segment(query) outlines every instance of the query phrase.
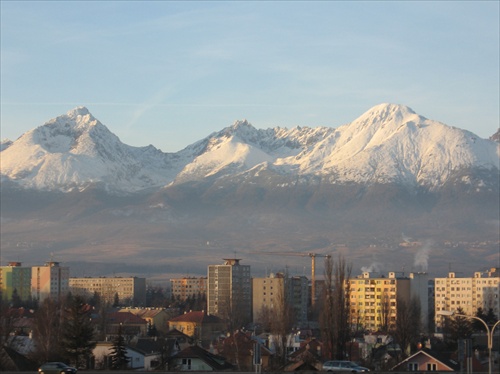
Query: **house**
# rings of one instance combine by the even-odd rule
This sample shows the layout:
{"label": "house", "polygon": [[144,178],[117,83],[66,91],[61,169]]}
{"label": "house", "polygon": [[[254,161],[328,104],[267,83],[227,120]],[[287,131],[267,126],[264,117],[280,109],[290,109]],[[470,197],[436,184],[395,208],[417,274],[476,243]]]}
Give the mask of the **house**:
{"label": "house", "polygon": [[109,327],[108,333],[112,335],[117,335],[120,325],[122,330],[122,334],[129,337],[136,336],[147,336],[147,328],[148,324],[146,320],[129,312],[113,312],[108,314],[107,320]]}
{"label": "house", "polygon": [[176,353],[192,345],[193,343],[193,338],[183,333],[176,329],[171,330],[165,334],[165,339],[170,342],[173,342],[173,345],[176,350],[175,354]]}
{"label": "house", "polygon": [[118,312],[129,312],[147,321],[149,327],[154,327],[158,331],[165,334],[168,330],[168,320],[174,317],[174,313],[172,309],[158,308],[121,308]]}
{"label": "house", "polygon": [[410,371],[421,372],[438,371],[442,372],[445,371],[456,372],[460,370],[460,366],[458,362],[441,355],[426,348],[424,348],[419,351],[399,363],[390,370],[393,371]]}
{"label": "house", "polygon": [[200,345],[208,347],[212,338],[224,330],[225,324],[219,317],[212,315],[208,315],[203,311],[192,311],[171,319],[168,321],[169,330],[175,329],[190,337],[194,338],[198,342],[202,341]]}
{"label": "house", "polygon": [[196,345],[188,347],[174,355],[169,361],[169,371],[211,371],[218,372],[231,370],[233,367],[223,357],[215,355]]}
{"label": "house", "polygon": [[322,368],[323,357],[322,356],[323,348],[323,344],[319,341],[314,338],[311,338],[301,344],[301,348],[292,353],[289,357],[289,362],[284,366],[284,371],[297,371],[301,370],[314,371],[320,371]]}
{"label": "house", "polygon": [[261,343],[261,340],[251,336],[250,333],[245,333],[241,331],[237,331],[232,335],[220,341],[216,347],[218,354],[224,357],[236,368],[243,371],[252,371],[254,368],[254,353],[257,349],[260,350],[261,366],[261,370],[266,370],[270,365],[271,352]]}

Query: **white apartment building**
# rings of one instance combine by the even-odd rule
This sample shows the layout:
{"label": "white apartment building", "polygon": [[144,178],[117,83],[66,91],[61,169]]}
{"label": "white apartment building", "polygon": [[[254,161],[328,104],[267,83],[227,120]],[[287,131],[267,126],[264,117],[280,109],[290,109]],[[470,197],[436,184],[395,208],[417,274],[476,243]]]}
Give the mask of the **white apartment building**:
{"label": "white apartment building", "polygon": [[115,299],[115,295],[117,295],[120,303],[128,302],[137,306],[146,306],[146,279],[135,277],[88,277],[76,278],[69,278],[69,286],[72,293],[76,295],[81,295],[86,297],[90,297],[97,293],[103,302],[113,303]]}
{"label": "white apartment building", "polygon": [[34,266],[31,270],[31,293],[33,298],[41,301],[47,298],[58,299],[66,295],[69,290],[69,267],[61,266],[59,262],[50,261],[43,266]]}
{"label": "white apartment building", "polygon": [[252,307],[252,295],[251,284],[250,265],[240,265],[241,259],[224,259],[223,265],[208,265],[208,274],[207,305],[209,315],[215,315],[223,319],[227,319],[239,320],[247,322],[251,321]]}
{"label": "white apartment building", "polygon": [[455,272],[450,272],[446,278],[435,278],[435,317],[436,332],[441,330],[443,322],[443,316],[439,314],[440,310],[456,312],[458,308],[462,309],[464,314],[472,316],[476,314],[478,308],[482,308],[485,313],[491,308],[496,316],[500,316],[500,269],[496,268],[492,268],[484,272],[475,272],[473,277],[458,277]]}

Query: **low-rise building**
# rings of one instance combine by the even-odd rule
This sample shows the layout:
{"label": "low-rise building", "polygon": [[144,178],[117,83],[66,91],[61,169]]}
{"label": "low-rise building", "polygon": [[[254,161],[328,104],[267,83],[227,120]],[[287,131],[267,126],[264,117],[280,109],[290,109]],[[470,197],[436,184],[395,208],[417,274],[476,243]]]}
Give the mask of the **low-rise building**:
{"label": "low-rise building", "polygon": [[125,308],[121,308],[118,312],[129,312],[147,321],[150,328],[154,327],[160,332],[165,333],[169,331],[168,324],[169,319],[174,317],[174,312],[172,309],[158,308],[138,308],[140,307],[133,308],[127,307]]}
{"label": "low-rise building", "polygon": [[193,312],[186,313],[169,320],[169,330],[175,329],[185,334],[190,337],[193,337],[197,342],[201,341],[203,346],[207,346],[212,339],[214,337],[224,331],[225,323],[221,319],[216,316],[208,315],[203,311],[191,311]]}

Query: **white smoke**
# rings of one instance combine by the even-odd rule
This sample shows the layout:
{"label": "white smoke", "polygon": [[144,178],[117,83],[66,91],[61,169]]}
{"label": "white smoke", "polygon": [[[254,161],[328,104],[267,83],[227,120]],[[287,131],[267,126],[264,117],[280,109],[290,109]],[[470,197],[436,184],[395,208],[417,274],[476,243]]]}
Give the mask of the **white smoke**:
{"label": "white smoke", "polygon": [[428,269],[428,265],[429,255],[432,248],[432,241],[428,240],[426,241],[425,241],[422,247],[418,249],[417,253],[415,255],[414,262],[413,267],[414,265],[415,270],[426,272]]}
{"label": "white smoke", "polygon": [[367,266],[361,267],[361,271],[364,273],[365,272],[374,273],[378,273],[382,272],[383,268],[383,264],[379,262],[374,262]]}

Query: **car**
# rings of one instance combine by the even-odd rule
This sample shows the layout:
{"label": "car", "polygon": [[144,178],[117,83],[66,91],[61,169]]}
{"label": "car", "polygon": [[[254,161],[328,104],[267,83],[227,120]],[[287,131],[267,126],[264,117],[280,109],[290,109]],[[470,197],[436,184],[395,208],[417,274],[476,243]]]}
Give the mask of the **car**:
{"label": "car", "polygon": [[40,374],[75,374],[77,373],[77,369],[73,367],[69,366],[64,363],[60,362],[48,362],[43,364],[39,367],[38,372]]}
{"label": "car", "polygon": [[371,371],[367,368],[360,366],[355,363],[351,361],[326,361],[323,365],[322,370],[329,372],[348,372],[352,373],[365,372]]}

